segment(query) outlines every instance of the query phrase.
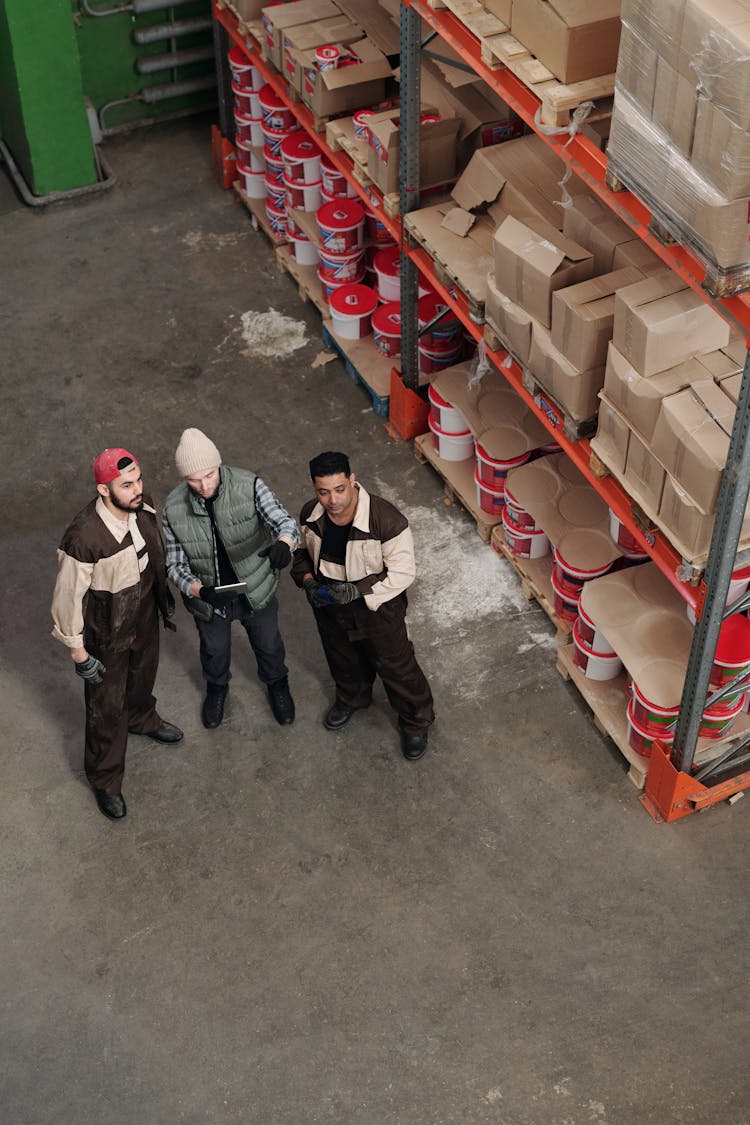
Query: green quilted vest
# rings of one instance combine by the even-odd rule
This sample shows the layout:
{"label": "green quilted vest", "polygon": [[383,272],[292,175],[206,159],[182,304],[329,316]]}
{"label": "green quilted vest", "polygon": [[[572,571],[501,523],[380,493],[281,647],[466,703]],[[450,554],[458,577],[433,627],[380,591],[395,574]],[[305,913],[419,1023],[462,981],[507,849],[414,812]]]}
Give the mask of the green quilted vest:
{"label": "green quilted vest", "polygon": [[[238,579],[247,583],[247,600],[254,611],[265,607],[276,592],[278,580],[267,559],[258,557],[258,551],[268,544],[269,539],[256,509],[254,498],[255,474],[251,471],[221,466],[221,484],[214,502],[214,514],[218,531]],[[183,482],[170,493],[165,504],[166,515],[173,530],[188,557],[191,570],[204,586],[216,585],[213,538],[210,518],[199,497]],[[213,608],[198,598],[183,596],[183,601],[191,613],[205,620],[211,620]]]}

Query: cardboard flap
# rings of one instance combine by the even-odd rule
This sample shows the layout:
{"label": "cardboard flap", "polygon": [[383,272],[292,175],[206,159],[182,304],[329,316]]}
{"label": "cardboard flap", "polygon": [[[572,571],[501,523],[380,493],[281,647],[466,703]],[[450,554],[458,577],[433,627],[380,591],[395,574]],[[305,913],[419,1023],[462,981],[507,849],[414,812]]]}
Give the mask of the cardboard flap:
{"label": "cardboard flap", "polygon": [[494,238],[543,275],[551,276],[564,260],[565,253],[546,237],[533,229],[530,223],[522,222],[509,215],[501,224]]}
{"label": "cardboard flap", "polygon": [[463,237],[467,234],[476,221],[477,217],[459,207],[449,210],[443,218],[441,225],[443,228]]}
{"label": "cardboard flap", "polygon": [[373,44],[386,55],[395,55],[399,53],[400,47],[400,40],[399,31],[381,5],[370,0],[337,0],[338,6],[344,13],[361,26]]}
{"label": "cardboard flap", "polygon": [[451,194],[456,203],[465,210],[486,206],[496,200],[506,184],[506,178],[481,149],[472,158],[453,188]]}
{"label": "cardboard flap", "polygon": [[592,4],[590,0],[549,0],[550,6],[564,23],[570,28],[578,27],[607,19],[620,18],[620,0],[597,0],[596,4]]}
{"label": "cardboard flap", "polygon": [[391,68],[386,58],[382,54],[379,60],[363,61],[356,66],[340,67],[325,71],[321,71],[321,78],[324,86],[330,91],[337,90],[352,85],[387,77],[391,74]]}

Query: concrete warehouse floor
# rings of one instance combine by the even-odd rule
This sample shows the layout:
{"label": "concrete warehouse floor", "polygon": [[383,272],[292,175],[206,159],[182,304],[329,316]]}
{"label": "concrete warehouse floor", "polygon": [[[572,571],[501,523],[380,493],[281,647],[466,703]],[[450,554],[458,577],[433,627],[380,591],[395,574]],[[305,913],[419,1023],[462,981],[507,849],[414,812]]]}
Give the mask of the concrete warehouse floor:
{"label": "concrete warehouse floor", "polygon": [[[747,895],[750,800],[666,827],[654,825],[640,806],[619,754],[596,733],[584,704],[555,671],[553,629],[541,611],[521,599],[514,574],[479,539],[467,515],[444,504],[442,483],[373,416],[368,395],[335,362],[316,367],[321,326],[244,212],[211,178],[207,119],[147,131],[106,144],[119,186],[101,197],[36,213],[23,207],[0,176],[2,255],[3,665],[0,1117],[5,1125],[229,1125],[562,1125],[749,1121]],[[102,818],[82,775],[83,694],[64,649],[50,637],[49,606],[58,537],[91,495],[90,460],[105,445],[125,444],[140,456],[148,486],[159,503],[174,484],[173,453],[181,430],[192,424],[207,430],[229,463],[258,469],[296,516],[310,490],[306,462],[321,449],[344,447],[365,485],[394,499],[413,520],[420,573],[411,598],[412,635],[435,692],[438,718],[427,757],[413,765],[400,758],[394,719],[379,688],[376,705],[334,736],[320,724],[333,695],[309,607],[286,575],[281,584],[282,619],[299,718],[291,729],[276,726],[238,631],[227,720],[216,732],[200,726],[201,685],[194,625],[180,605],[176,636],[165,634],[157,689],[163,715],[186,729],[184,744],[169,749],[132,737],[124,789],[130,815],[117,825]]]}

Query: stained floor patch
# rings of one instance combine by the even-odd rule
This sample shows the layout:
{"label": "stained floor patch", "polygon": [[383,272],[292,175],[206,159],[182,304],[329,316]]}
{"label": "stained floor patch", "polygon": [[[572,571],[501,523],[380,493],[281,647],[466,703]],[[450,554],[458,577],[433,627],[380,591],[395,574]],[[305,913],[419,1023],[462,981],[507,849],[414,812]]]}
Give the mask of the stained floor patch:
{"label": "stained floor patch", "polygon": [[272,308],[265,312],[246,311],[241,317],[241,334],[244,345],[241,353],[247,357],[281,357],[289,355],[308,344],[304,323],[285,316]]}

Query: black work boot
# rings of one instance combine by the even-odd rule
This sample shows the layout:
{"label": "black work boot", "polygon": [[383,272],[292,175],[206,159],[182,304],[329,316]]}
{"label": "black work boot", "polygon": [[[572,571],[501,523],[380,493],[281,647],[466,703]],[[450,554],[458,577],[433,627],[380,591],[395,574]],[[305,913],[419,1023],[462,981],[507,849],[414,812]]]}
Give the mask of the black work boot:
{"label": "black work boot", "polygon": [[293,723],[295,718],[295,705],[288,686],[288,677],[284,678],[268,685],[268,693],[272,711],[277,722],[281,725],[289,725]]}
{"label": "black work boot", "polygon": [[224,705],[228,690],[228,685],[220,685],[208,684],[201,715],[204,727],[211,729],[218,727],[222,722],[224,714]]}

